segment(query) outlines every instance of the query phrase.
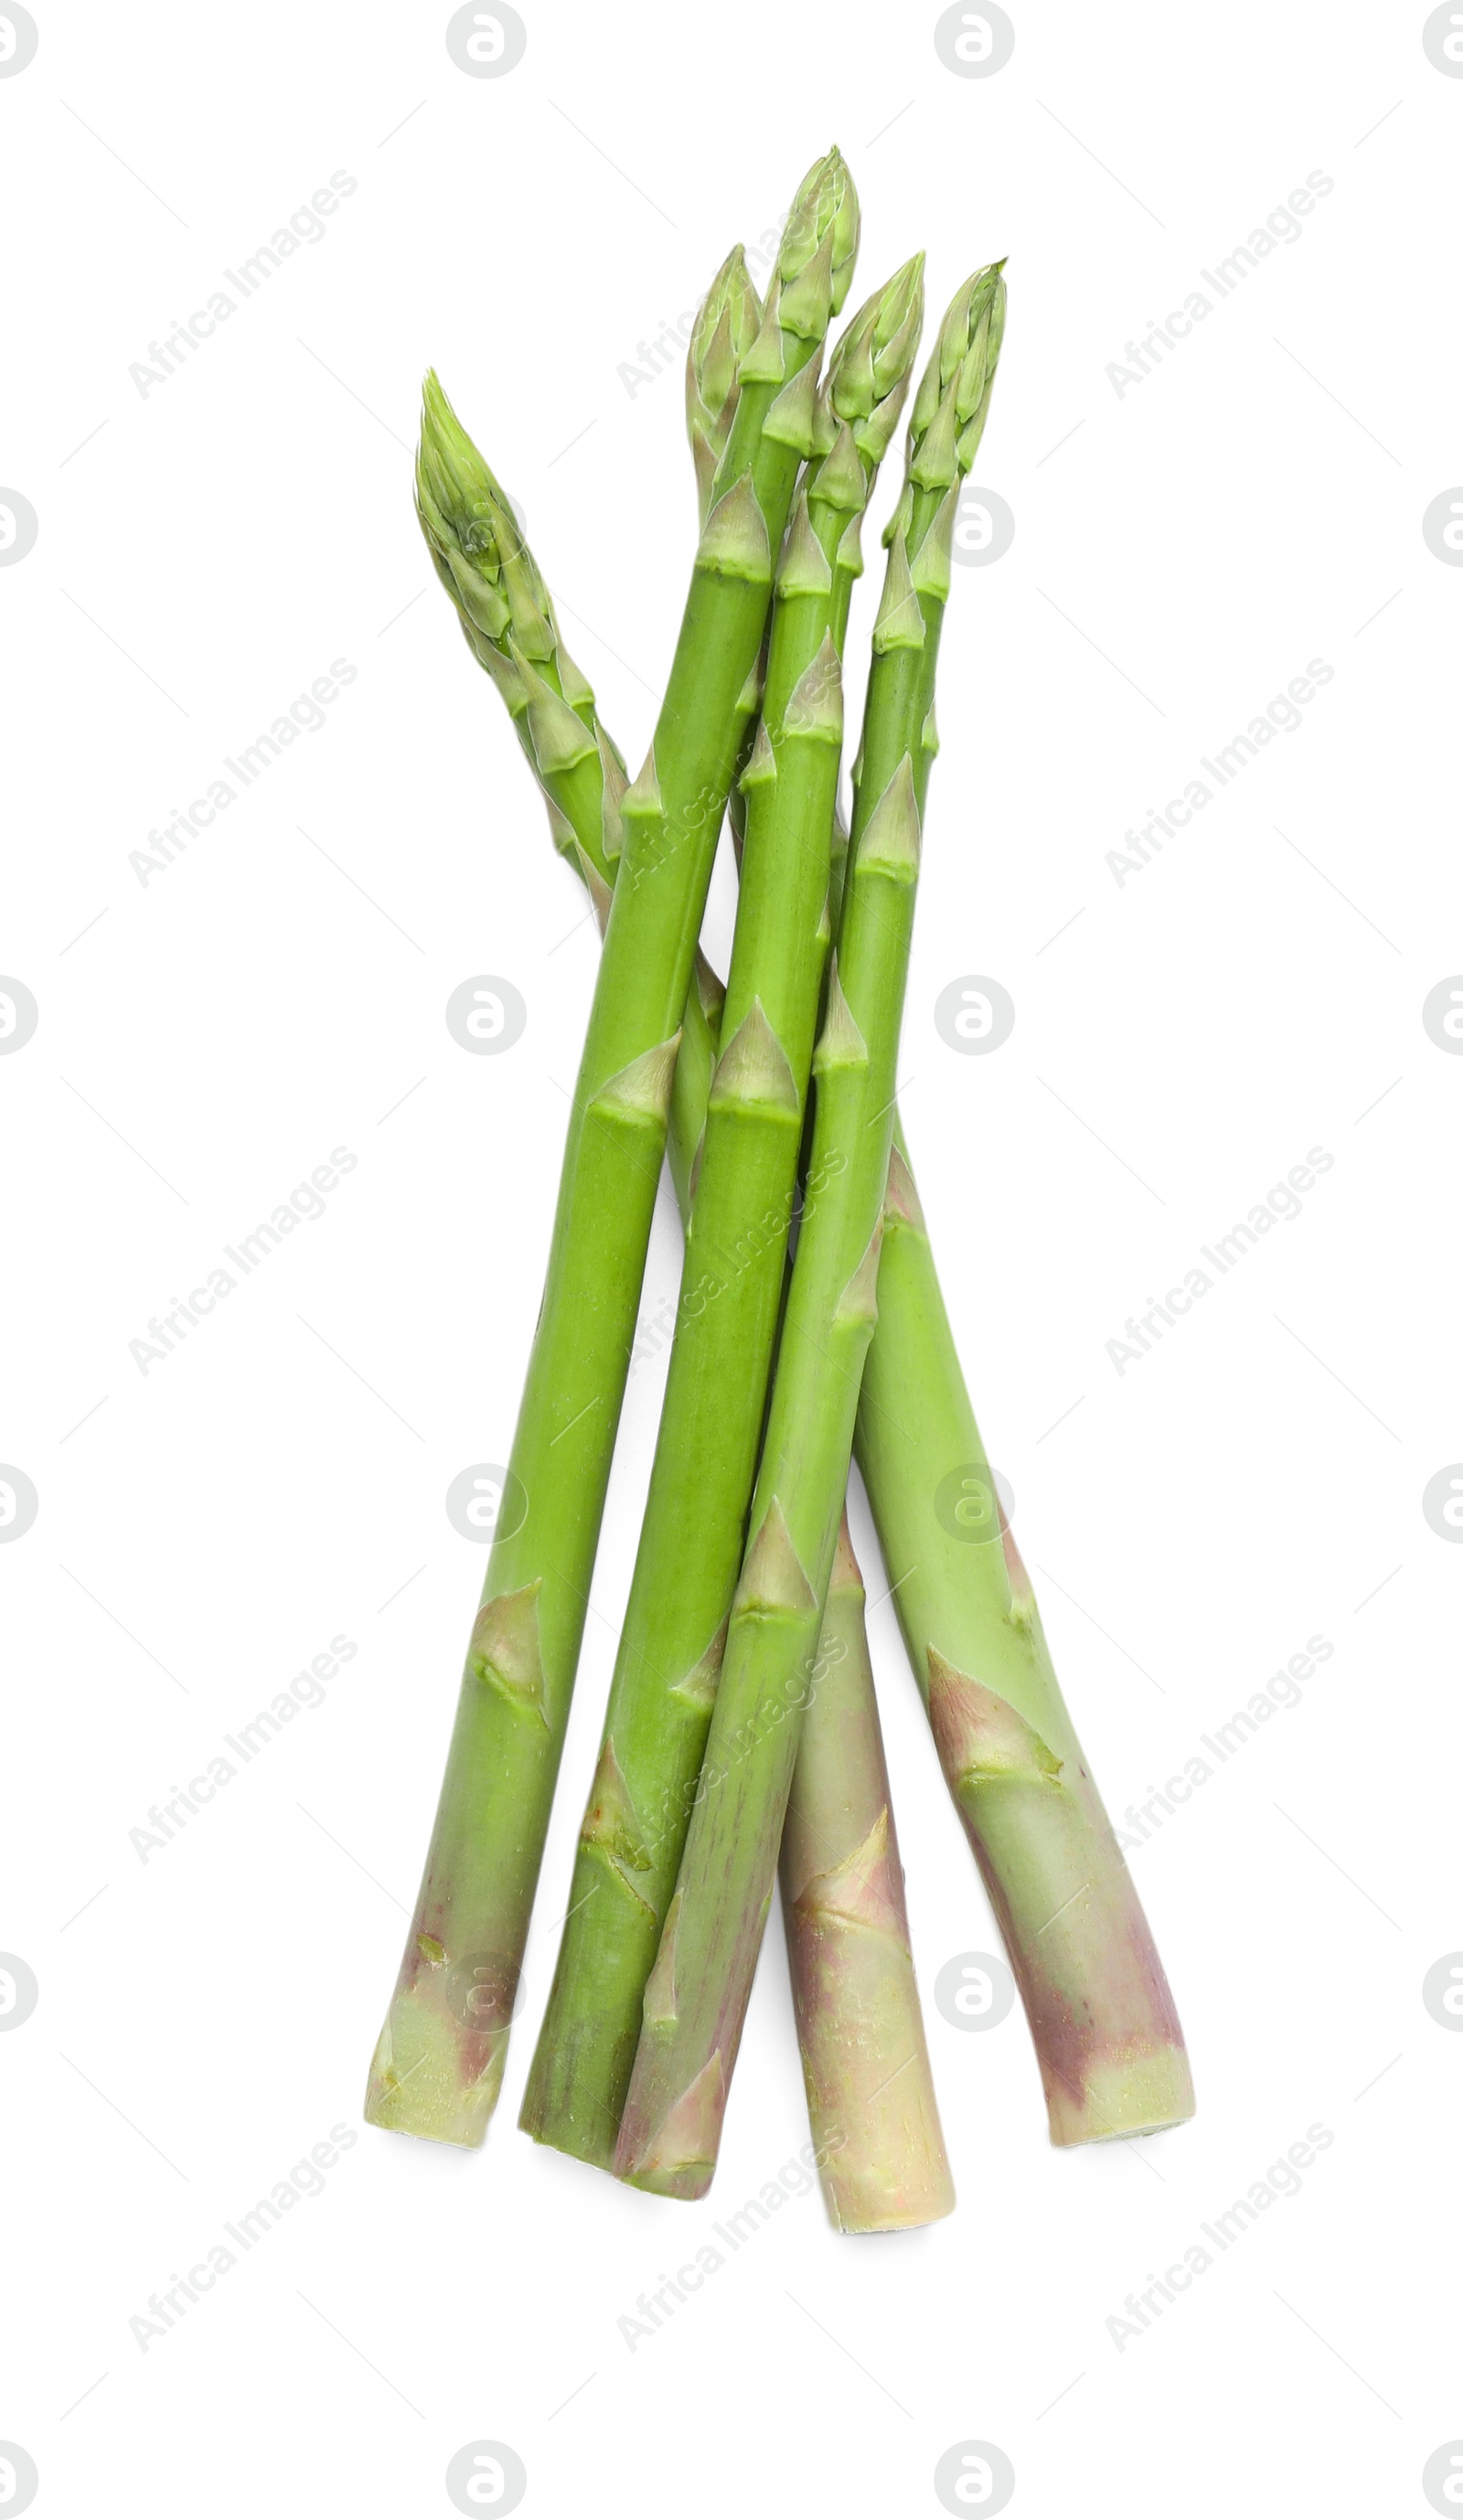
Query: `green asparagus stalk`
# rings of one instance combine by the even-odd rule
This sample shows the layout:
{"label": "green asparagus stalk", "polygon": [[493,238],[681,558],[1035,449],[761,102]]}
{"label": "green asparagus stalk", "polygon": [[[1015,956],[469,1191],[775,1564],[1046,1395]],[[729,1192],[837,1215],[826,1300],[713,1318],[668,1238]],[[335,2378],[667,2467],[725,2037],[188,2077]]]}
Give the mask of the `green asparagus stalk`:
{"label": "green asparagus stalk", "polygon": [[[417,495],[419,517],[439,577],[454,604],[468,647],[503,696],[547,807],[553,840],[586,885],[602,937],[624,843],[619,803],[629,784],[621,753],[598,716],[593,690],[567,650],[548,589],[508,502],[489,467],[457,419],[434,374],[427,374]],[[737,245],[719,270],[699,313],[688,363],[687,423],[696,457],[701,527],[705,525],[716,469],[726,448],[737,400],[737,365],[760,332],[764,312]],[[703,1131],[726,988],[698,948],[684,1012],[665,1150],[683,1219],[689,1213],[691,1173]],[[553,692],[570,700],[597,740],[602,785],[574,767],[540,769],[529,720],[527,688],[510,655],[515,622]],[[738,721],[756,718],[761,680],[754,674],[738,698]],[[447,514],[466,521],[457,532],[444,521]]]}
{"label": "green asparagus stalk", "polygon": [[[666,1133],[681,1023],[717,837],[734,763],[733,712],[757,654],[800,461],[811,452],[820,344],[846,290],[859,231],[855,189],[835,150],[810,172],[793,202],[762,329],[741,361],[738,396],[649,758],[619,806],[627,833],[568,1130],[547,1282],[510,1465],[522,1520],[495,1540],[468,1650],[436,1822],[395,1992],[372,2066],[365,2113],[376,2124],[466,2145],[481,2142],[501,2083],[509,2027],[571,1697]],[[596,736],[513,638],[539,769],[605,783]]]}
{"label": "green asparagus stalk", "polygon": [[[1034,2037],[1053,2143],[1064,2145],[1155,2132],[1193,2114],[1193,2086],[1176,2010],[1143,1912],[1061,1694],[1031,1586],[989,1472],[904,1144],[896,1129],[879,1284],[880,1327],[861,1387],[857,1446],[904,1635],[947,1779],[1001,1928]],[[969,468],[983,428],[1003,314],[1003,295],[987,302],[980,277],[951,310],[910,421],[927,435],[907,495],[915,536]],[[935,664],[950,570],[932,544],[932,566],[914,571],[894,617],[925,631],[909,652],[922,661],[926,738],[917,760],[921,809],[933,755]]]}
{"label": "green asparagus stalk", "polygon": [[[752,1511],[751,1538],[733,1601],[715,1707],[681,1869],[644,1997],[643,2026],[620,2131],[615,2169],[633,2182],[679,2198],[703,2195],[713,2176],[727,2095],[769,1903],[804,1705],[818,1682],[818,1646],[847,1480],[862,1372],[873,1328],[897,1057],[921,835],[912,758],[920,743],[922,615],[904,605],[914,576],[936,578],[953,517],[953,496],[917,518],[914,498],[937,414],[921,419],[923,388],[911,428],[909,460],[875,635],[839,945],[815,1064],[818,1092],[805,1206]],[[987,275],[988,306],[1001,287],[996,272]]]}
{"label": "green asparagus stalk", "polygon": [[[567,650],[550,595],[504,491],[457,418],[433,371],[425,379],[416,487],[418,516],[439,578],[454,604],[468,647],[502,695],[531,769],[546,798],[553,840],[586,883],[602,935],[625,835],[619,807],[629,784],[622,756],[598,719],[593,689]],[[686,1188],[703,1123],[722,988],[699,951],[683,1016],[671,1103],[667,1152],[679,1196]],[[732,307],[739,248],[713,287]],[[555,703],[566,702],[595,742],[592,756]],[[728,315],[733,340],[746,346],[745,323]]]}
{"label": "green asparagus stalk", "polygon": [[597,1770],[584,1818],[560,1954],[519,2122],[539,2139],[608,2168],[640,2031],[642,2001],[680,1863],[745,1533],[778,1312],[824,957],[830,846],[842,733],[840,646],[859,559],[859,521],[904,401],[921,312],[921,255],[862,309],[832,355],[817,432],[827,448],[810,467],[777,573],[759,742],[744,776],[748,816],[733,954],[689,1229],[677,1327],[643,1525]]}
{"label": "green asparagus stalk", "polygon": [[1154,2132],[1191,2117],[1195,2098],[1181,2029],[1151,1932],[1061,1694],[1029,1578],[1001,1509],[969,1399],[912,1178],[897,1148],[891,1165],[879,1285],[881,1328],[861,1390],[859,1451],[903,1631],[946,1777],[1003,1934],[1036,2044],[1053,2143],[1063,2145]]}
{"label": "green asparagus stalk", "polygon": [[838,2230],[865,2233],[920,2227],[951,2212],[954,2199],[936,2104],[910,1950],[904,1887],[864,1616],[864,1586],[844,1516],[836,1548],[819,1649],[820,1682],[804,1714],[781,1842],[779,1868],[788,1957],[813,2138],[829,2218]]}

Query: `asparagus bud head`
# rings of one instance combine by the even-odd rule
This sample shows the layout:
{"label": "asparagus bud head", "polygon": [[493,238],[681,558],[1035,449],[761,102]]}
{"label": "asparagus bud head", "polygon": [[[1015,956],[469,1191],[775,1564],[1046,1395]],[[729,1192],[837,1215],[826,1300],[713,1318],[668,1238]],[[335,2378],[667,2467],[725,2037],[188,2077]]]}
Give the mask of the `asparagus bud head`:
{"label": "asparagus bud head", "polygon": [[892,440],[905,401],[923,319],[923,274],[925,257],[922,251],[910,258],[860,310],[841,337],[829,359],[824,400],[834,419],[850,425],[860,452],[870,466],[878,465]]}
{"label": "asparagus bud head", "polygon": [[810,338],[820,337],[829,318],[841,310],[850,284],[860,237],[861,213],[853,177],[835,146],[809,171],[795,196],[780,245],[777,267],[781,295],[781,320],[784,328]]}
{"label": "asparagus bud head", "polygon": [[[911,465],[942,408],[948,406],[955,427],[952,433],[962,438],[973,421],[983,425],[1004,328],[1006,297],[1003,260],[978,268],[958,289],[943,319],[937,344],[921,380],[910,420],[909,450]],[[966,453],[962,443],[960,469],[967,472],[979,442],[979,428]]]}
{"label": "asparagus bud head", "polygon": [[459,420],[432,370],[423,382],[422,415],[416,472],[418,516],[441,579],[466,618],[487,639],[506,650],[510,634],[522,654],[540,660],[554,654],[555,643],[549,595],[504,491]]}
{"label": "asparagus bud head", "polygon": [[762,321],[762,306],[745,265],[743,249],[738,244],[721,266],[700,308],[690,340],[687,366],[687,422],[703,514],[717,467],[727,444],[739,391],[739,364],[757,337]]}

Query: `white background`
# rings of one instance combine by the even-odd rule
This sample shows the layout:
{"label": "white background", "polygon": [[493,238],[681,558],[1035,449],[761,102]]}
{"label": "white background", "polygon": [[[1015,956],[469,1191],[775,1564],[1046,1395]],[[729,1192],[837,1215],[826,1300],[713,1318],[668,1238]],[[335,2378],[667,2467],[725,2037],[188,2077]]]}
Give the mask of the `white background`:
{"label": "white background", "polygon": [[[1456,1345],[1458,1065],[1422,1029],[1425,993],[1463,965],[1455,768],[1459,575],[1425,546],[1423,510],[1462,475],[1456,306],[1460,82],[1429,65],[1415,7],[1022,7],[1009,66],[966,80],[936,57],[932,12],[747,1],[733,13],[525,2],[527,54],[507,78],[465,76],[444,47],[445,7],[46,8],[37,55],[0,93],[9,372],[0,473],[37,512],[36,548],[0,577],[10,831],[1,968],[35,993],[36,1037],[1,1064],[9,1212],[3,1457],[36,1484],[36,1524],[0,1553],[7,1647],[0,1944],[36,1972],[37,2009],[0,2042],[8,2154],[0,2431],[38,2462],[44,2512],[447,2512],[446,2461],[479,2437],[518,2452],[533,2513],[936,2513],[934,2462],[954,2442],[994,2440],[1015,2463],[1017,2512],[1424,2512],[1423,2460],[1463,2430],[1453,2263],[1462,2045],[1423,2009],[1423,1972],[1463,1941],[1456,1809],[1459,1553],[1424,1522],[1423,1486],[1463,1452]],[[688,2208],[625,2191],[515,2131],[654,1440],[656,1369],[633,1376],[518,2032],[487,2148],[467,2157],[360,2129],[360,2093],[421,1861],[481,1560],[443,1513],[452,1475],[507,1454],[542,1271],[565,1107],[598,950],[501,711],[429,575],[409,497],[418,379],[430,360],[516,499],[605,718],[638,763],[669,657],[694,533],[678,368],[630,393],[618,370],[696,297],[734,238],[757,239],[832,137],[851,158],[865,211],[856,300],[923,244],[933,314],[976,261],[1009,254],[1010,331],[978,476],[1016,516],[1009,554],[955,575],[904,1059],[906,1118],[987,1444],[1007,1478],[1068,1696],[1115,1816],[1318,1633],[1336,1649],[1303,1693],[1131,1857],[1190,2038],[1201,2113],[1150,2144],[1052,2153],[1020,2008],[985,2036],[928,2023],[960,2210],[929,2233],[854,2243],[796,2199],[632,2354],[616,2322],[807,2140],[780,1938],[768,1935],[712,2198]],[[871,1620],[921,1980],[995,1935],[885,1604]],[[140,1373],[128,1342],[340,1145],[357,1169],[176,1352]],[[359,1651],[290,1729],[145,1865],[128,1833],[337,1634]],[[1119,1374],[1105,1345],[1316,1145],[1333,1169],[1160,1346]],[[357,680],[186,855],[143,884],[129,856],[338,657]],[[338,2123],[359,2134],[324,2184],[145,2353],[127,2323]],[[1105,2322],[1316,2122],[1335,2136],[1303,2183],[1120,2353]],[[1120,886],[1105,858],[1315,657],[1335,678],[1176,840]],[[171,379],[142,394],[127,371],[339,169],[357,190]],[[1317,169],[1335,189],[1137,388],[1104,371]],[[448,992],[480,970],[513,980],[529,1021],[510,1055],[468,1058],[444,1027]],[[967,971],[1000,977],[1018,1020],[998,1055],[959,1058],[934,1032],[938,991]],[[666,1204],[645,1280],[647,1312],[675,1290],[679,1237]],[[725,955],[732,891],[720,876],[708,940]]]}

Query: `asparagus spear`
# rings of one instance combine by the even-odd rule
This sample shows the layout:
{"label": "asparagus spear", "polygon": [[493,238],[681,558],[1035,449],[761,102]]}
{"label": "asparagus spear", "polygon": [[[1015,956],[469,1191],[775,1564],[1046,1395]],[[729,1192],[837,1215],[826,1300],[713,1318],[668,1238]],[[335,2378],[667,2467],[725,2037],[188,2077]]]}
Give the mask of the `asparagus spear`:
{"label": "asparagus spear", "polygon": [[864,1586],[844,1516],[834,1556],[818,1654],[819,1685],[804,1714],[781,1842],[779,1872],[791,1980],[811,2124],[825,2202],[836,2229],[863,2233],[918,2228],[951,2212],[954,2199],[934,2094],[910,1949],[903,1880],[864,1616]]}
{"label": "asparagus spear", "polygon": [[[708,1742],[681,1869],[644,1998],[643,2023],[617,2144],[616,2170],[635,2183],[681,2198],[703,2195],[713,2175],[725,2104],[772,1888],[804,1704],[817,1682],[817,1650],[848,1474],[860,1382],[873,1326],[898,1045],[918,865],[920,823],[914,781],[925,623],[913,599],[913,577],[936,578],[953,520],[954,489],[926,516],[920,474],[941,458],[947,405],[930,412],[921,387],[874,643],[839,946],[815,1065],[818,1091],[806,1201],[751,1517],[751,1536],[732,1606]],[[995,270],[983,275],[987,314],[1002,289]],[[989,357],[989,321],[971,360]]]}
{"label": "asparagus spear", "polygon": [[[416,483],[417,511],[436,570],[457,610],[469,649],[499,689],[546,801],[554,842],[586,882],[602,934],[625,833],[619,807],[630,783],[620,753],[598,719],[593,691],[562,639],[552,599],[501,487],[453,410],[433,371],[425,378]],[[679,1196],[685,1191],[704,1118],[723,988],[698,951],[683,1016],[670,1109],[667,1153]],[[557,703],[566,703],[594,739],[593,753],[585,748]],[[714,284],[730,297],[740,248]],[[744,319],[731,322],[733,341],[747,346]]]}
{"label": "asparagus spear", "polygon": [[879,1285],[880,1328],[860,1394],[859,1452],[909,1652],[946,1777],[1001,1928],[1034,2037],[1053,2142],[1062,2145],[1158,2131],[1192,2116],[1195,2098],[1181,2029],[1150,1929],[1061,1694],[1029,1578],[996,1494],[958,1359],[912,1178],[897,1147],[891,1164]]}
{"label": "asparagus spear", "polygon": [[904,268],[853,322],[831,357],[819,432],[827,449],[810,467],[778,569],[759,742],[745,775],[748,818],[733,955],[688,1234],[679,1313],[648,1499],[598,1765],[583,1823],[559,1958],[519,2121],[538,2139],[609,2167],[641,2024],[641,2003],[681,1858],[742,1548],[778,1312],[822,968],[830,845],[842,731],[840,646],[858,556],[858,524],[904,401],[921,312],[922,255]]}
{"label": "asparagus spear", "polygon": [[[1062,2145],[1157,2131],[1194,2113],[1192,2083],[1180,2026],[1153,1938],[1061,1694],[1030,1582],[991,1479],[902,1137],[896,1124],[879,1285],[880,1328],[861,1386],[857,1446],[904,1635],[947,1779],[1006,1942],[1036,2046],[1053,2142]],[[1004,307],[975,286],[952,307],[910,422],[928,432],[907,495],[915,535],[972,462],[989,400],[994,352],[980,358],[983,328],[998,348]],[[925,729],[916,784],[922,810],[933,752],[935,664],[950,569],[929,544],[933,563],[902,595],[902,618],[921,620]]]}
{"label": "asparagus spear", "polygon": [[[465,2145],[480,2143],[499,2092],[513,2001],[568,1713],[666,1132],[683,1007],[734,757],[733,710],[755,661],[799,463],[811,450],[819,351],[830,316],[843,301],[857,242],[859,208],[847,169],[834,150],[805,177],[789,215],[763,327],[741,362],[737,404],[696,561],[670,678],[646,767],[619,803],[627,836],[568,1130],[546,1288],[510,1464],[526,1511],[517,1529],[495,1540],[471,1638],[432,1840],[394,1995],[372,2066],[365,2114],[376,2124]],[[513,637],[510,656],[522,681],[538,768],[605,784],[596,737]],[[461,545],[473,519],[443,517]]]}

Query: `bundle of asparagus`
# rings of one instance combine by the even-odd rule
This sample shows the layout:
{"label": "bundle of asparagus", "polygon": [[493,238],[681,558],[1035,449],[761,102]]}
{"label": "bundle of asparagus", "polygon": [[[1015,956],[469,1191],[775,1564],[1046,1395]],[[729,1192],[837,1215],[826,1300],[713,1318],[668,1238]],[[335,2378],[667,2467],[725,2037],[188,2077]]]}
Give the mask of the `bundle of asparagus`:
{"label": "bundle of asparagus", "polygon": [[[858,250],[859,203],[836,149],[799,187],[763,305],[736,248],[712,283],[689,345],[687,409],[703,523],[670,681],[644,768],[632,786],[504,494],[429,374],[417,472],[418,516],[471,650],[506,700],[547,802],[552,834],[590,890],[604,944],[566,1146],[550,1267],[510,1464],[527,1511],[491,1552],[420,1897],[367,2095],[374,2123],[456,2143],[480,2143],[495,2103],[566,1723],[663,1152],[686,1225],[687,1258],[647,1506],[553,1983],[520,2119],[534,2137],[665,2195],[706,2191],[779,1855],[793,1995],[811,2119],[830,2218],[841,2230],[886,2230],[933,2221],[953,2204],[917,1997],[845,1486],[856,1452],[936,1751],[1003,1932],[1037,2048],[1053,2141],[1067,2144],[1173,2126],[1194,2105],[1181,2034],[1151,1937],[1065,1708],[1012,1534],[981,1547],[952,1538],[935,1507],[944,1477],[985,1464],[894,1106],[895,1065],[935,726],[935,670],[959,491],[982,438],[1005,323],[1002,265],[980,268],[953,299],[913,402],[870,663],[849,834],[838,817],[845,647],[864,512],[903,413],[922,320],[922,254],[874,292],[820,366]],[[741,890],[725,990],[695,944],[732,781]]]}

